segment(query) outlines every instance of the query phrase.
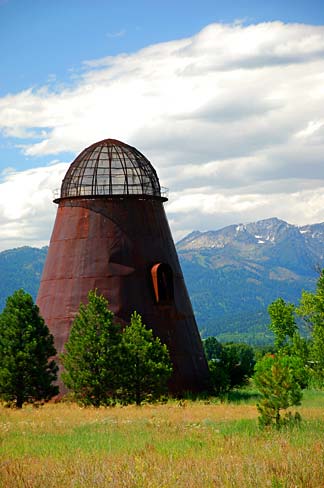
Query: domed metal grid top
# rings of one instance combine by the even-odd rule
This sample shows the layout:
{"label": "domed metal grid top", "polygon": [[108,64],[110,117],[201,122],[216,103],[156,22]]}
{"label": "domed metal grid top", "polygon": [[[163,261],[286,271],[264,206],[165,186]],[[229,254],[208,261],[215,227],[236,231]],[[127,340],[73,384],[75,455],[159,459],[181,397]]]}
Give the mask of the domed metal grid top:
{"label": "domed metal grid top", "polygon": [[70,166],[63,180],[59,197],[55,201],[61,198],[80,197],[91,196],[89,197],[108,196],[125,196],[130,195],[159,197],[166,201],[167,199],[161,189],[157,175],[155,170],[147,158],[135,148],[124,143],[113,139],[107,139],[98,142],[83,150]]}

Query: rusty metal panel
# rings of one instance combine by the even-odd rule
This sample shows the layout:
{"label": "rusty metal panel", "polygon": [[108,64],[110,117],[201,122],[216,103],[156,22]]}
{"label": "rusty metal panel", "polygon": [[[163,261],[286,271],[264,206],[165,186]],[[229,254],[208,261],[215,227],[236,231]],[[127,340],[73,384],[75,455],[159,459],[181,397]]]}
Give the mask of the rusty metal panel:
{"label": "rusty metal panel", "polygon": [[[162,202],[151,200],[106,199],[89,199],[61,200],[45,265],[37,300],[41,313],[55,338],[55,344],[58,352],[62,352],[70,330],[71,323],[78,309],[80,302],[86,302],[89,290],[96,288],[108,299],[111,309],[121,321],[127,323],[134,309],[143,316],[143,320],[169,348],[174,367],[174,372],[171,384],[172,391],[197,390],[204,388],[208,372],[200,338],[173,241],[165,214]],[[172,304],[160,305],[156,303],[150,269],[157,263],[167,263],[173,271],[174,289],[174,300]]]}

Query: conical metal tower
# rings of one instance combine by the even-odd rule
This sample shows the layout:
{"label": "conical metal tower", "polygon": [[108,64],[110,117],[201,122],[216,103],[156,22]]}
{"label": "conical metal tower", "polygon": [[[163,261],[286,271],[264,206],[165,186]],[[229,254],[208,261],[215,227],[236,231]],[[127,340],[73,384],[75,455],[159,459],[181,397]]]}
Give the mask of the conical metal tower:
{"label": "conical metal tower", "polygon": [[71,324],[78,310],[80,302],[86,303],[89,290],[96,289],[108,299],[111,309],[122,324],[128,323],[134,310],[141,314],[144,322],[168,346],[174,370],[170,383],[170,392],[199,391],[206,387],[208,379],[208,369],[196,323],[163,205],[167,199],[160,186],[156,172],[150,162],[135,148],[116,140],[107,139],[89,146],[73,161],[64,178],[59,196],[54,201],[59,205],[37,299],[40,311],[53,335],[58,353],[62,352],[69,335]]}

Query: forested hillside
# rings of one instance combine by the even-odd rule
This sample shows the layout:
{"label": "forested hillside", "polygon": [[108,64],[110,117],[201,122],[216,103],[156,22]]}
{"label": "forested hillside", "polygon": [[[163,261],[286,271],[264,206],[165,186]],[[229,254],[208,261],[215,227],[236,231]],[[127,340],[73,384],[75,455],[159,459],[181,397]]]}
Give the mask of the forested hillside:
{"label": "forested hillside", "polygon": [[1,278],[0,283],[0,311],[4,307],[7,296],[11,295],[17,289],[22,288],[33,296],[34,300],[37,294],[42,271],[47,253],[47,247],[39,248],[26,247],[23,247],[0,252],[0,274]]}

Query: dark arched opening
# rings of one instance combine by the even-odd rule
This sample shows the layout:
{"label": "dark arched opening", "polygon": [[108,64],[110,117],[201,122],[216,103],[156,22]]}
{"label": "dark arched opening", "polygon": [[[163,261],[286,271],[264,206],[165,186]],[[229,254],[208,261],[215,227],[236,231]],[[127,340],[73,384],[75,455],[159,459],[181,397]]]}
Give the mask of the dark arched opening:
{"label": "dark arched opening", "polygon": [[165,263],[156,263],[151,269],[151,275],[152,279],[155,298],[157,304],[168,304],[173,302],[174,300],[173,272],[171,266]]}

